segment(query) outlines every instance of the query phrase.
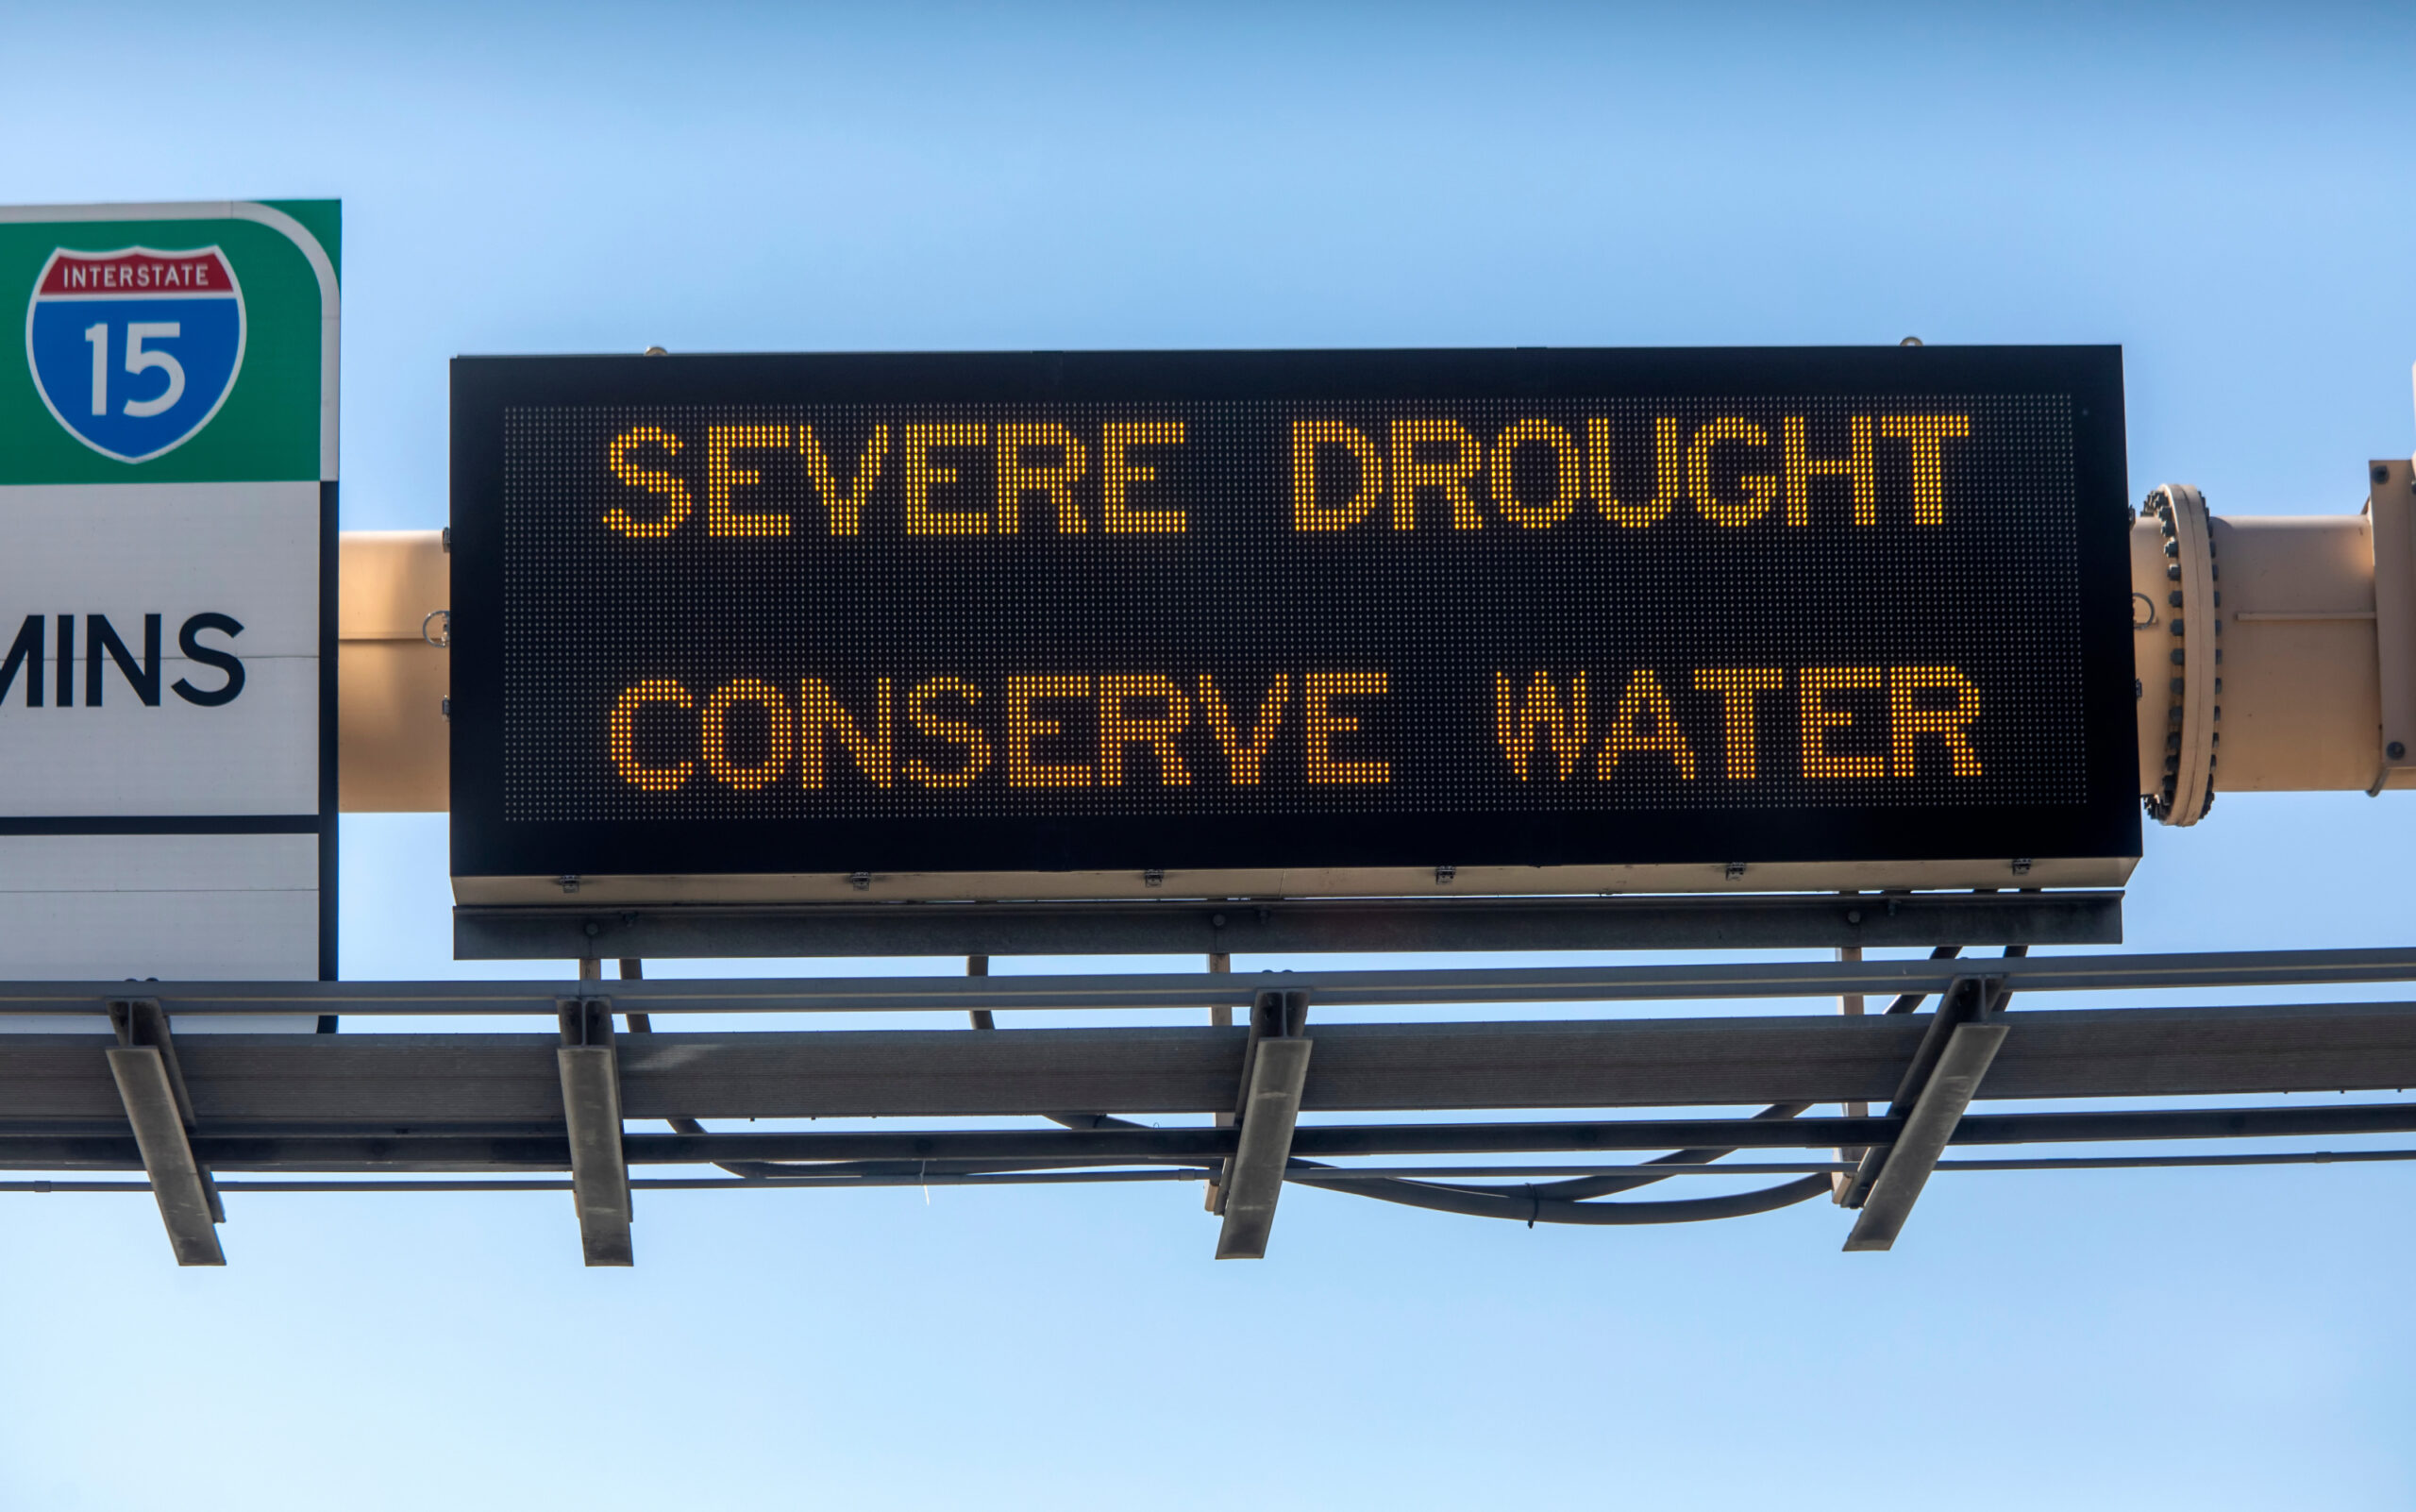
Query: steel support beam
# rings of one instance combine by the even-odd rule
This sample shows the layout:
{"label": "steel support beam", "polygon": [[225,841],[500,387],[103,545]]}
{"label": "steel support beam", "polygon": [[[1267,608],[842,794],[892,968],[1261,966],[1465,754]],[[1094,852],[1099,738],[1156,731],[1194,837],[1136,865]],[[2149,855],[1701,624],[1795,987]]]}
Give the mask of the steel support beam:
{"label": "steel support beam", "polygon": [[[1938,1011],[1925,1019],[1922,1035],[1897,1081],[1889,1104],[1889,1117],[1905,1118],[1932,1077],[1953,1035],[1963,1025],[2002,1011],[2010,995],[2001,975],[1959,977],[1940,994]],[[1888,1158],[1887,1148],[1864,1150],[1854,1171],[1840,1184],[1836,1201],[1849,1208],[1861,1208]]]}
{"label": "steel support beam", "polygon": [[[1307,998],[1305,993],[1269,989],[1259,992],[1251,1000],[1243,1035],[1236,1089],[1229,1108],[1213,1117],[1216,1128],[1236,1129],[1250,1109],[1251,1080],[1258,1050],[1265,1037],[1300,1033],[1305,1024]],[[1225,1181],[1230,1162],[1220,1162],[1204,1193],[1206,1211],[1220,1216],[1225,1212]]]}
{"label": "steel support beam", "polygon": [[225,1220],[223,1207],[189,1140],[192,1114],[165,1015],[154,1000],[123,1000],[110,1002],[108,1015],[121,1043],[107,1049],[106,1059],[178,1265],[183,1266],[222,1266],[226,1262],[214,1227]]}
{"label": "steel support beam", "polygon": [[1955,1029],[1891,1147],[1878,1152],[1883,1162],[1843,1248],[1848,1252],[1889,1250],[2007,1034],[2003,1022],[1965,1022]]}
{"label": "steel support beam", "polygon": [[[1242,1028],[1133,1026],[968,1033],[957,1029],[700,1033],[666,1031],[622,1039],[614,1050],[626,1117],[1039,1117],[1070,1109],[1149,1115],[1231,1112],[1242,1079]],[[1325,1113],[1884,1102],[1895,1089],[1932,1021],[1928,1015],[1804,1016],[1324,1025],[1302,1109]],[[2416,1003],[2365,1002],[2029,1013],[1989,1072],[1987,1096],[2007,1099],[2261,1095],[2297,1091],[2385,1091],[2416,1086]],[[366,1134],[440,1125],[559,1125],[558,1034],[539,1034],[206,1035],[184,1038],[178,1047],[202,1128],[345,1126]],[[0,1134],[32,1120],[94,1134],[124,1131],[122,1104],[99,1051],[107,1035],[0,1035]]]}
{"label": "steel support beam", "polygon": [[1289,1159],[1313,1043],[1302,1035],[1307,1007],[1305,992],[1269,992],[1254,1002],[1246,1058],[1245,1085],[1236,1115],[1239,1135],[1233,1157],[1225,1167],[1212,1205],[1223,1216],[1216,1258],[1264,1258]]}
{"label": "steel support beam", "polygon": [[[1099,1130],[1028,1129],[625,1135],[622,1145],[630,1165],[704,1165],[727,1161],[888,1161],[909,1171],[953,1161],[994,1167],[1002,1162],[1065,1166],[1145,1162],[1203,1163],[1234,1155],[1238,1134],[1227,1128],[1145,1128]],[[1622,1151],[1692,1148],[1763,1150],[1894,1143],[1903,1135],[1905,1121],[1888,1117],[1805,1117],[1792,1120],[1721,1118],[1429,1124],[1301,1125],[1295,1129],[1291,1153],[1301,1158]],[[1971,1115],[1960,1119],[1949,1139],[1955,1146],[2215,1138],[2279,1138],[2416,1132],[2416,1101],[2382,1104]],[[344,1172],[562,1171],[572,1166],[568,1141],[560,1131],[546,1135],[203,1134],[192,1140],[195,1156],[218,1170]],[[31,1131],[0,1134],[0,1168],[29,1170],[141,1170],[141,1151],[126,1134],[73,1134]]]}
{"label": "steel support beam", "polygon": [[626,1267],[633,1264],[631,1233],[632,1212],[623,1144],[622,1111],[609,1000],[590,999],[562,1001],[560,1012],[562,1042],[556,1050],[575,1204],[579,1223],[585,1265],[592,1267]]}

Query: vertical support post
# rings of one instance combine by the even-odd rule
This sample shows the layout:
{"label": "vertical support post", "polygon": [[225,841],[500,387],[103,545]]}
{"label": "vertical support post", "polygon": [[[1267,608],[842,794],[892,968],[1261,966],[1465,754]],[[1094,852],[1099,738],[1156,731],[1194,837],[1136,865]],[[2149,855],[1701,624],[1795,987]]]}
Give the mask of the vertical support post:
{"label": "vertical support post", "polygon": [[[644,979],[643,958],[618,958],[619,979],[625,981],[639,981]],[[651,1033],[650,1014],[642,1012],[629,1012],[624,1016],[631,1033]]]}
{"label": "vertical support post", "polygon": [[622,1117],[609,999],[562,1000],[558,1005],[562,1037],[557,1053],[572,1166],[573,1197],[580,1226],[584,1262],[591,1267],[625,1267],[634,1264],[630,1228],[633,1217],[622,1140]]}
{"label": "vertical support post", "polygon": [[[1222,1183],[1220,1175],[1211,1177],[1204,1184],[1203,1206],[1211,1215],[1219,1212],[1222,1200]],[[1215,1004],[1208,1009],[1211,1028],[1227,1029],[1233,1027],[1233,1010],[1229,1004]],[[1229,952],[1212,951],[1207,954],[1206,970],[1211,975],[1231,974],[1231,956]],[[1212,1112],[1212,1124],[1216,1127],[1232,1127],[1234,1121],[1233,1114],[1224,1111]]]}
{"label": "vertical support post", "polygon": [[[966,974],[968,978],[988,978],[990,959],[986,954],[966,956]],[[988,1009],[973,1009],[968,1011],[972,1028],[979,1030],[996,1030],[995,1014]]]}
{"label": "vertical support post", "polygon": [[[1842,994],[1839,999],[1841,1015],[1848,1016],[1862,1016],[1866,1011],[1865,997],[1860,994]],[[1833,1202],[1843,1204],[1850,1179],[1849,1171],[1832,1172]],[[1835,954],[1840,963],[1859,963],[1864,959],[1863,948],[1856,946],[1838,947]],[[1839,1147],[1837,1151],[1838,1162],[1850,1166],[1859,1161],[1864,1151],[1860,1147]],[[1860,1101],[1849,1101],[1840,1105],[1845,1117],[1859,1117],[1869,1115],[1869,1103]]]}
{"label": "vertical support post", "polygon": [[[1206,972],[1212,975],[1226,975],[1231,973],[1231,952],[1208,952],[1206,959]],[[1232,1007],[1228,1004],[1216,1004],[1209,1008],[1211,1027],[1229,1028],[1233,1025]]]}

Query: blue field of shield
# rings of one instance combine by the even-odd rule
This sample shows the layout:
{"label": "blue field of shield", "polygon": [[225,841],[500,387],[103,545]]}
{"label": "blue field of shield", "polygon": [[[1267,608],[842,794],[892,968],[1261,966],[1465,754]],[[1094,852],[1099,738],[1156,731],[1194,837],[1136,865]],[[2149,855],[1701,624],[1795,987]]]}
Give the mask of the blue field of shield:
{"label": "blue field of shield", "polygon": [[143,462],[173,449],[193,436],[216,413],[236,376],[243,349],[243,308],[239,298],[221,297],[151,298],[37,298],[29,314],[28,355],[42,396],[60,424],[93,449],[123,462]]}

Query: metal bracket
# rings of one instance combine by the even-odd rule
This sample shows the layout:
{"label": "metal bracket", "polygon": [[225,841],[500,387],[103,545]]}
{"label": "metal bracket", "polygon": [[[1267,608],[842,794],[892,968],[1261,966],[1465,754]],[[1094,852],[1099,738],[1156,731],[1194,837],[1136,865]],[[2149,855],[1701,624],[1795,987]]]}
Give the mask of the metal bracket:
{"label": "metal bracket", "polygon": [[[1915,1104],[1955,1029],[1980,1016],[1991,992],[2010,996],[2002,979],[1957,975],[1939,996],[1939,1003],[1892,1097],[1888,1117],[1902,1117]],[[1889,1146],[1864,1149],[1855,1170],[1847,1176],[1837,1198],[1837,1205],[1860,1209],[1888,1157]]]}
{"label": "metal bracket", "polygon": [[1254,998],[1241,1076],[1242,1094],[1235,1113],[1240,1131],[1238,1145],[1218,1181],[1215,1209],[1223,1216],[1216,1258],[1264,1258],[1283,1184],[1313,1043],[1303,1034],[1309,995],[1304,990],[1265,991]]}
{"label": "metal bracket", "polygon": [[1377,899],[1220,900],[1182,899],[606,907],[580,904],[595,880],[568,877],[589,884],[558,903],[460,906],[453,911],[457,959],[557,960],[615,955],[655,959],[830,956],[914,956],[1573,950],[2120,944],[2122,894],[2114,890],[1892,893],[1849,900],[1831,894],[1728,894],[1587,897],[1456,897],[1461,882],[1430,895]]}
{"label": "metal bracket", "polygon": [[2223,650],[2216,533],[2202,493],[2190,485],[2166,483],[2148,495],[2148,509],[2157,521],[2174,611],[2168,620],[2172,636],[2158,639],[2158,653],[2152,662],[2143,656],[2139,670],[2142,683],[2171,690],[2167,706],[2171,711],[2160,786],[2147,806],[2151,816],[2166,824],[2185,827],[2198,823],[2211,807],[2219,757]]}
{"label": "metal bracket", "polygon": [[632,1210],[622,1137],[622,1117],[610,999],[592,998],[558,1000],[562,1042],[556,1052],[571,1156],[573,1195],[580,1227],[585,1264],[592,1267],[633,1265],[631,1235]]}
{"label": "metal bracket", "polygon": [[2398,773],[2416,766],[2416,475],[2408,460],[2392,459],[2371,462],[2369,509],[2374,564],[2374,595],[2379,681],[2380,745],[2377,776],[2372,792],[2379,792]]}
{"label": "metal bracket", "polygon": [[110,1000],[107,1014],[120,1043],[105,1051],[179,1266],[223,1266],[226,1262],[214,1227],[226,1218],[213,1180],[193,1155],[189,1136],[195,1124],[191,1100],[176,1053],[167,1015],[155,999]]}
{"label": "metal bracket", "polygon": [[1892,1144],[1866,1150],[1842,1196],[1843,1205],[1862,1210],[1843,1248],[1850,1252],[1889,1250],[2006,1035],[2002,1013],[2011,992],[2003,977],[1957,978],[1949,987],[1892,1099],[1888,1117],[1903,1119],[1902,1131]]}

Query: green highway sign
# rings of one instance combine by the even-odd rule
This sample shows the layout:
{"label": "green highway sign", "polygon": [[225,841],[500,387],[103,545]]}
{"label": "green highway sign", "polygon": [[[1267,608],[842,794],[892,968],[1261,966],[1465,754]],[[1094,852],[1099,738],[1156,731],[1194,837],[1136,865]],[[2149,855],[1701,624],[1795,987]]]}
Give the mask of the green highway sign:
{"label": "green highway sign", "polygon": [[14,876],[62,879],[0,923],[0,977],[108,979],[141,975],[265,979],[333,977],[334,633],[341,212],[333,200],[0,209],[0,302],[23,300],[22,355],[0,362],[0,868]]}

